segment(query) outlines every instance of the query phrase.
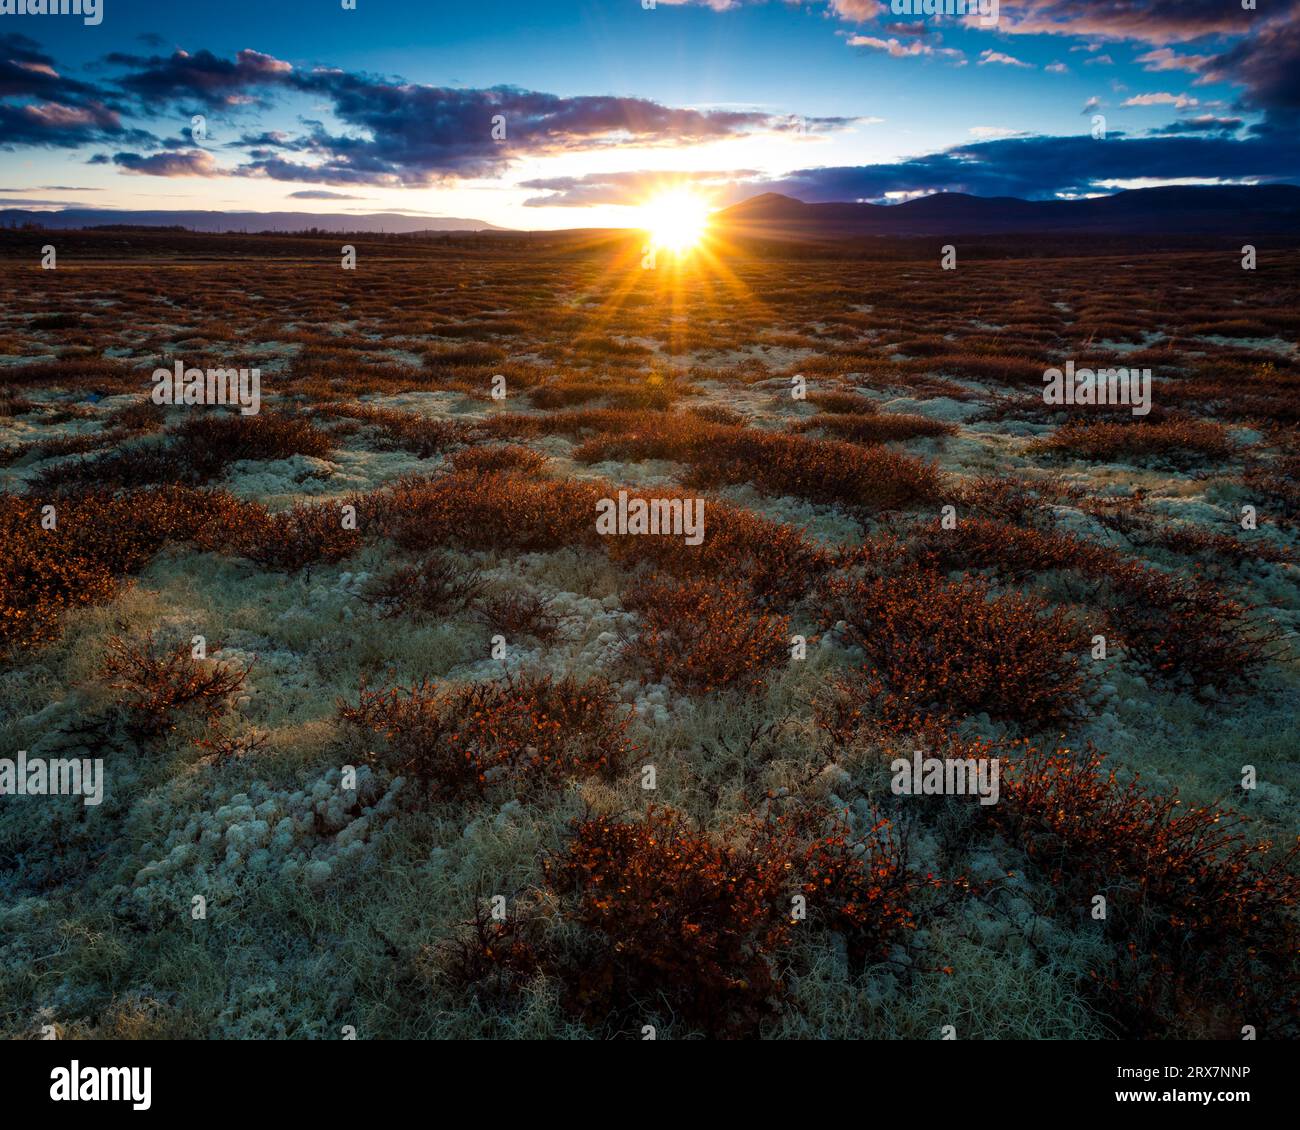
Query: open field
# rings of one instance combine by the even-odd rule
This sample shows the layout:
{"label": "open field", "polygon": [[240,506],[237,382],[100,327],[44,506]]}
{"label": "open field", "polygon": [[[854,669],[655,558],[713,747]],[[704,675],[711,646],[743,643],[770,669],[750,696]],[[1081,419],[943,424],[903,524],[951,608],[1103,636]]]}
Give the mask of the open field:
{"label": "open field", "polygon": [[[1300,267],[1293,252],[1265,252],[1250,272],[1233,247],[1145,253],[1093,246],[939,269],[938,240],[908,259],[728,253],[720,244],[643,270],[639,241],[449,239],[405,254],[359,239],[357,270],[340,270],[338,241],[277,240],[279,258],[253,255],[258,237],[151,240],[81,236],[101,257],[6,260],[0,270],[0,745],[33,758],[103,758],[104,796],[7,796],[0,811],[0,1029],[5,1035],[271,1037],[612,1037],[747,1037],[1034,1038],[1295,1037],[1300,585]],[[174,365],[261,370],[261,412],[150,403],[151,372]],[[1151,410],[1044,403],[1043,370],[1065,365],[1151,369]],[[899,795],[889,764],[918,750],[937,758],[999,759],[1000,797]],[[599,500],[705,499],[703,540],[597,529]]]}

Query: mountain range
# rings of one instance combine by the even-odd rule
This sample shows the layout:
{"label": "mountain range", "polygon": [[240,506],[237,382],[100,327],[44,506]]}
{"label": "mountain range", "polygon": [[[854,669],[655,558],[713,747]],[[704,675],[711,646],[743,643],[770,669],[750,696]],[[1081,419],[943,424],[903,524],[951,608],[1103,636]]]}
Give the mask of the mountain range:
{"label": "mountain range", "polygon": [[1263,234],[1300,234],[1300,187],[1282,184],[1258,186],[1175,186],[1128,190],[1108,196],[1071,200],[1031,201],[1008,197],[987,198],[958,193],[939,193],[896,204],[846,203],[806,203],[778,193],[761,194],[713,214],[712,225],[738,235],[808,239],[830,239],[858,236],[932,236],[1076,233],[1163,235],[1227,235],[1244,239]]}
{"label": "mountain range", "polygon": [[[888,206],[863,202],[809,203],[774,192],[758,195],[713,213],[712,227],[740,237],[827,241],[858,237],[942,237],[984,235],[1070,234],[1239,237],[1244,241],[1264,235],[1300,236],[1300,186],[1273,184],[1256,186],[1172,186],[1137,189],[1086,199],[1037,201],[1008,197],[980,197],[959,193],[939,193]],[[428,232],[508,232],[503,228],[477,219],[417,216],[395,213],[342,214],[299,212],[249,212],[81,209],[46,211],[0,208],[0,226],[40,225],[48,229],[73,229],[112,225],[184,228],[196,232],[299,232],[311,229],[334,232],[414,234]]]}
{"label": "mountain range", "polygon": [[507,230],[477,219],[417,216],[394,213],[340,214],[301,212],[244,212],[161,210],[64,209],[52,211],[37,211],[18,209],[0,209],[0,225],[38,224],[48,229],[77,229],[107,225],[163,227],[178,226],[197,232],[296,232],[315,229],[333,232],[397,233],[402,234],[435,231],[498,231]]}

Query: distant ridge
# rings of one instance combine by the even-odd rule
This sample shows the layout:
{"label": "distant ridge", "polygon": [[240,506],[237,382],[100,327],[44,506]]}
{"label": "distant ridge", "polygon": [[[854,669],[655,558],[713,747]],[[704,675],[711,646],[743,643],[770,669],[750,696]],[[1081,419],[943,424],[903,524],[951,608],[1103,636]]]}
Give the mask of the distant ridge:
{"label": "distant ridge", "polygon": [[38,224],[48,229],[76,229],[112,225],[159,227],[182,227],[192,231],[209,233],[232,232],[298,232],[314,228],[321,231],[409,234],[432,231],[509,231],[478,219],[417,216],[393,213],[345,214],[298,212],[244,212],[161,210],[64,209],[53,211],[0,209],[0,225]]}
{"label": "distant ridge", "polygon": [[1242,237],[1279,232],[1300,236],[1300,186],[1278,184],[1259,186],[1177,186],[1130,190],[1103,197],[1064,201],[1029,201],[1008,197],[988,198],[959,193],[938,193],[891,206],[866,203],[808,203],[777,193],[764,193],[713,214],[713,225],[741,235],[808,239],[862,236],[927,236],[1068,233],[1167,235],[1238,235]]}

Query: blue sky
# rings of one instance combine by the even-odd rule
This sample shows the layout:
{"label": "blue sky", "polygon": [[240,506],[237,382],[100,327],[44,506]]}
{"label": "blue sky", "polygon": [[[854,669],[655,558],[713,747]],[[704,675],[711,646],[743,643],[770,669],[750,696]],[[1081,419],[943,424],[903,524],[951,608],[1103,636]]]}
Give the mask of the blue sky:
{"label": "blue sky", "polygon": [[[897,15],[877,0],[822,0],[801,4],[728,0],[561,2],[418,3],[414,0],[361,0],[349,11],[337,0],[239,0],[166,5],[138,0],[102,0],[102,22],[91,27],[75,15],[5,14],[18,0],[0,0],[0,145],[5,151],[0,200],[12,206],[413,212],[474,217],[516,228],[636,223],[636,204],[664,184],[686,179],[719,204],[771,189],[815,199],[895,200],[942,189],[1051,199],[1157,183],[1300,180],[1300,4],[1265,0],[1252,12],[1233,0],[1003,0],[995,28],[927,14]],[[203,114],[208,136],[191,136],[192,115]],[[1094,115],[1104,115],[1105,138],[1093,138]],[[506,137],[490,136],[496,114]]]}

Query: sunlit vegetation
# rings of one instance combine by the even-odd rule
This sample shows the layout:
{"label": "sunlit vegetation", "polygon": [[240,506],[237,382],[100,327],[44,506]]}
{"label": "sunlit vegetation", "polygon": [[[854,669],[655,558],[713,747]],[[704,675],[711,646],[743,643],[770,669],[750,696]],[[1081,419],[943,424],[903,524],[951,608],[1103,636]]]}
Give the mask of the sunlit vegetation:
{"label": "sunlit vegetation", "polygon": [[[176,234],[174,251],[261,255],[255,289],[238,259],[150,262],[148,277],[95,257],[125,253],[84,232],[54,279],[27,264],[5,271],[0,376],[0,728],[10,749],[104,757],[110,789],[92,816],[69,798],[0,809],[1,926],[12,952],[41,957],[40,977],[0,970],[5,1035],[31,1035],[49,1020],[79,1035],[326,1036],[351,1023],[364,1035],[627,1037],[935,1036],[961,1001],[961,1038],[1176,1037],[1294,1037],[1297,868],[1293,830],[1300,540],[1296,262],[1279,254],[1244,273],[1216,251],[971,257],[939,287],[929,249],[731,248],[715,233],[671,234],[661,263],[643,270],[639,239],[463,240],[363,247],[365,270],[340,272],[332,243]],[[158,359],[261,367],[262,412],[151,404],[149,377]],[[1153,369],[1152,412],[1044,403],[1043,370],[1066,361]],[[889,765],[916,752],[1001,763],[999,801],[893,792]],[[622,493],[627,502],[704,503],[702,537],[597,529],[597,505]],[[200,887],[222,923],[199,947],[181,909]]]}

